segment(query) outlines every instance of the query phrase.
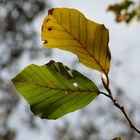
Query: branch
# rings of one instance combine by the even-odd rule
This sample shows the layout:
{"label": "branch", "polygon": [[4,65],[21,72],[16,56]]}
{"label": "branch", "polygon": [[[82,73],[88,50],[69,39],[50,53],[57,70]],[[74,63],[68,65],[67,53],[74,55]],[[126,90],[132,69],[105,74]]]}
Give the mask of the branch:
{"label": "branch", "polygon": [[109,94],[102,92],[99,93],[102,94],[111,99],[111,100],[116,107],[119,108],[127,120],[131,128],[137,132],[139,134],[140,134],[140,130],[135,127],[135,125],[134,125],[126,112],[126,111],[123,105],[120,105],[117,101],[113,96],[110,88],[109,87],[109,79],[107,75],[103,74],[102,75],[102,81],[104,86],[108,93]]}

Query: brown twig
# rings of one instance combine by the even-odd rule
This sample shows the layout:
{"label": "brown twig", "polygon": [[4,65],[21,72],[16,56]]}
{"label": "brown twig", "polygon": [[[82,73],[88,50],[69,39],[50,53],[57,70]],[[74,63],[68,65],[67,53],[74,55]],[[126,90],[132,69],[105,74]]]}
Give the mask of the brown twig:
{"label": "brown twig", "polygon": [[114,105],[121,110],[121,111],[129,123],[130,127],[134,130],[139,134],[140,134],[140,130],[135,127],[135,126],[130,119],[127,113],[126,112],[126,111],[123,105],[120,105],[117,101],[113,96],[110,88],[109,87],[109,79],[107,75],[103,74],[102,75],[102,81],[105,88],[107,90],[108,94],[103,92],[100,92],[100,94],[102,94],[111,99]]}

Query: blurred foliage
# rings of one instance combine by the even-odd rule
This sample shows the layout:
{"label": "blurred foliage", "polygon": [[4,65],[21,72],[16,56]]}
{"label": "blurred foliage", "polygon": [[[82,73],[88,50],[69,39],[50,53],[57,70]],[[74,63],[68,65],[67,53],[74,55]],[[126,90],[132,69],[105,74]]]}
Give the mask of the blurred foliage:
{"label": "blurred foliage", "polygon": [[[19,99],[18,95],[15,93],[15,89],[11,86],[10,79],[11,75],[16,73],[20,66],[21,61],[25,55],[30,59],[37,59],[43,56],[41,55],[47,56],[51,55],[51,52],[42,50],[38,42],[39,39],[33,25],[34,20],[49,6],[46,0],[29,0],[31,1],[25,0],[3,0],[1,1],[0,2],[0,140],[13,140],[16,135],[16,131],[11,129],[9,126],[9,122],[10,116],[12,113],[15,107],[17,106]],[[30,121],[29,125],[33,125],[33,117],[31,114],[28,118]]]}
{"label": "blurred foliage", "polygon": [[115,137],[117,138],[113,138],[112,140],[124,140],[120,137]]}
{"label": "blurred foliage", "polygon": [[30,0],[32,1],[24,0],[5,0],[0,5],[0,18],[1,16],[0,25],[0,35],[1,33],[0,40],[1,44],[0,61],[0,68],[10,67],[11,66],[15,63],[17,62],[18,58],[20,58],[25,51],[29,52],[31,57],[35,57],[36,59],[37,55],[33,55],[37,52],[41,53],[37,50],[41,47],[38,44],[37,34],[32,24],[33,22],[42,11],[44,11],[47,6],[45,0]]}
{"label": "blurred foliage", "polygon": [[140,3],[134,2],[134,0],[121,0],[121,1],[115,4],[111,5],[108,7],[108,11],[111,11],[115,14],[116,18],[116,22],[124,22],[128,24],[135,20],[138,21],[140,20]]}

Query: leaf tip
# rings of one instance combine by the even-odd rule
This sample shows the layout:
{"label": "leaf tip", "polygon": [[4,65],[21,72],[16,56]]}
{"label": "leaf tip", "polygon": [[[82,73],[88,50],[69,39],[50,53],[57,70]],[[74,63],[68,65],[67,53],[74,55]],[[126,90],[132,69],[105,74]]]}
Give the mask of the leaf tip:
{"label": "leaf tip", "polygon": [[16,85],[16,80],[17,76],[16,76],[12,78],[11,81],[14,86]]}

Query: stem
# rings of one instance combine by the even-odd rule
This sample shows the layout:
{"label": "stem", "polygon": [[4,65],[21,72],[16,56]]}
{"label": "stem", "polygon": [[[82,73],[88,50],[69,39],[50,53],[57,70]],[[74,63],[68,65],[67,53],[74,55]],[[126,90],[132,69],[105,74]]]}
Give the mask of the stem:
{"label": "stem", "polygon": [[121,111],[127,120],[131,128],[137,132],[139,134],[140,134],[140,130],[135,127],[135,125],[134,125],[126,112],[126,111],[123,105],[120,105],[117,101],[113,96],[110,88],[109,87],[109,79],[107,75],[103,74],[102,77],[102,81],[104,86],[108,93],[109,94],[102,92],[99,93],[102,94],[111,99],[111,100],[116,107],[121,110]]}

